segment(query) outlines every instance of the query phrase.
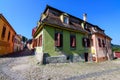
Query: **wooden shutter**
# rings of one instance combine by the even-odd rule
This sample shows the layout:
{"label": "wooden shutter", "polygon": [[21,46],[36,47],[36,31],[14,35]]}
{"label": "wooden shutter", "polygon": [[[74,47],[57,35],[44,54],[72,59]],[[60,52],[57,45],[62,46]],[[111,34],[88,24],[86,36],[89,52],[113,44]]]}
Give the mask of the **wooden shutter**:
{"label": "wooden shutter", "polygon": [[58,39],[58,34],[56,32],[55,34],[55,46],[58,46],[58,40],[57,37]]}
{"label": "wooden shutter", "polygon": [[36,38],[35,40],[35,48],[36,46]]}
{"label": "wooden shutter", "polygon": [[57,36],[57,46],[60,46],[60,33],[58,33]]}
{"label": "wooden shutter", "polygon": [[42,46],[42,34],[40,37],[40,46]]}
{"label": "wooden shutter", "polygon": [[37,39],[35,39],[35,47],[37,47]]}
{"label": "wooden shutter", "polygon": [[40,45],[38,46],[42,46],[42,35],[40,35],[39,39],[39,43]]}
{"label": "wooden shutter", "polygon": [[70,46],[74,48],[75,46],[76,48],[76,39],[75,35],[71,35],[70,38]]}
{"label": "wooden shutter", "polygon": [[72,43],[72,47],[75,47],[76,45],[76,37],[74,35],[72,38],[73,42]]}
{"label": "wooden shutter", "polygon": [[62,46],[63,42],[63,35],[60,33],[55,33],[55,46],[60,47]]}
{"label": "wooden shutter", "polygon": [[33,39],[33,48],[35,48],[35,39]]}

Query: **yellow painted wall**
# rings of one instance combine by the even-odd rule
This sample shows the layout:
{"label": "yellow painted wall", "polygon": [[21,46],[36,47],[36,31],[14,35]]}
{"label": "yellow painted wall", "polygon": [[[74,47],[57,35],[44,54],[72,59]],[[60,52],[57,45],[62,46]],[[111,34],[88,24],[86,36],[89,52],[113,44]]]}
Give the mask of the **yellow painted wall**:
{"label": "yellow painted wall", "polygon": [[[13,47],[14,47],[13,43],[13,39],[11,38],[15,38],[12,36],[15,36],[16,33],[8,22],[3,15],[0,14],[0,55],[3,55],[8,54],[13,52]],[[2,33],[3,26],[7,27],[6,28],[5,37],[3,38],[1,37]],[[10,30],[10,38],[8,41],[8,34]]]}

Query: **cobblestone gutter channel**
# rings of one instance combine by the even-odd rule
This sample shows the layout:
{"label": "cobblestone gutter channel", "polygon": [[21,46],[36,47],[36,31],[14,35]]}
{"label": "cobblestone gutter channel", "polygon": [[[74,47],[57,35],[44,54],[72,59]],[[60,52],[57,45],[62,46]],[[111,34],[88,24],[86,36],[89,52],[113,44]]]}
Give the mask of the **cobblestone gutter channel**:
{"label": "cobblestone gutter channel", "polygon": [[105,75],[111,73],[115,71],[120,71],[120,68],[116,68],[118,69],[112,69],[99,72],[90,73],[77,76],[71,77],[63,80],[79,80],[88,78],[97,77],[103,75]]}

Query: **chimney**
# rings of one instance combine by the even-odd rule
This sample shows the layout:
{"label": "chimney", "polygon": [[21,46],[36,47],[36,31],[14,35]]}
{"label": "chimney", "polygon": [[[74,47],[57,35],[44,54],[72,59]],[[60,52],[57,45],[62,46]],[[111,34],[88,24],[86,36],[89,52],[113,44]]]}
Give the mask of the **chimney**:
{"label": "chimney", "polygon": [[86,23],[87,19],[87,14],[85,12],[83,15],[83,19]]}

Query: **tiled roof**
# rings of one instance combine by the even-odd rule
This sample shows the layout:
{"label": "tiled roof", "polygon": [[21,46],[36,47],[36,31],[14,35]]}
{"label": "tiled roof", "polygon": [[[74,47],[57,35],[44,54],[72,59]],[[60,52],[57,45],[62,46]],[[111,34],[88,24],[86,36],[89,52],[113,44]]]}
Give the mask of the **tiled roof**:
{"label": "tiled roof", "polygon": [[16,32],[7,20],[3,15],[3,14],[0,13],[0,18],[4,20],[5,22],[6,20],[6,22],[9,26],[15,33],[16,35]]}
{"label": "tiled roof", "polygon": [[[44,10],[43,14],[46,14],[48,16],[46,18],[41,21],[49,24],[56,25],[60,27],[67,28],[75,30],[82,32],[88,33],[92,34],[90,33],[95,34],[100,34],[107,37],[111,39],[111,38],[104,33],[104,30],[97,26],[90,23],[86,21],[84,21],[81,19],[71,15],[67,13],[57,9],[52,7],[48,5],[47,5],[45,10]],[[65,13],[69,16],[69,24],[66,24],[61,21],[60,16],[60,15],[64,14]],[[83,29],[81,25],[81,23],[84,23],[86,25],[87,23],[90,27],[87,29]],[[91,28],[95,28],[98,30],[96,31],[95,31]]]}
{"label": "tiled roof", "polygon": [[55,25],[65,28],[73,29],[74,30],[78,30],[82,32],[86,32],[89,33],[81,27],[80,23],[72,22],[70,20],[69,24],[67,24],[63,23],[60,19],[60,17],[56,16],[52,15],[54,14],[49,13],[45,19],[42,21],[44,22]]}

